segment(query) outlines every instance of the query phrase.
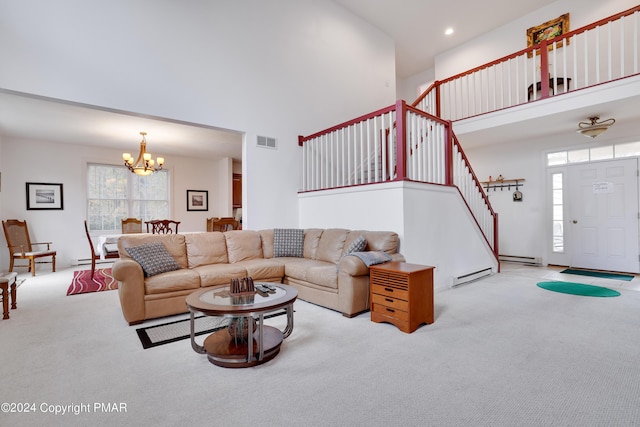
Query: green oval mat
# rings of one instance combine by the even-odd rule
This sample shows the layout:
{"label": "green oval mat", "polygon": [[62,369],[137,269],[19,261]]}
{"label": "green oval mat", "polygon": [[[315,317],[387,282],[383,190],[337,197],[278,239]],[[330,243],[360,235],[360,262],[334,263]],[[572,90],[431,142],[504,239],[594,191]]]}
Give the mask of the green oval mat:
{"label": "green oval mat", "polygon": [[620,295],[619,292],[608,288],[597,286],[584,284],[569,282],[554,281],[552,282],[543,282],[537,283],[537,286],[544,289],[555,292],[577,295],[595,297],[616,297]]}

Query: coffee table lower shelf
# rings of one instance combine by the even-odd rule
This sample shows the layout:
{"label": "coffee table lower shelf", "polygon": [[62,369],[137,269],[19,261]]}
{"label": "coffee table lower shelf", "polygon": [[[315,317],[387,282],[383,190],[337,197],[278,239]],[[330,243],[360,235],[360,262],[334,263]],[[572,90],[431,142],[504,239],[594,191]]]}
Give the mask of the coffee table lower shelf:
{"label": "coffee table lower shelf", "polygon": [[236,342],[227,329],[225,328],[215,332],[208,336],[204,341],[203,346],[209,361],[218,366],[230,368],[241,368],[255,366],[266,362],[272,359],[279,353],[281,344],[284,337],[283,332],[274,327],[263,325],[263,357],[259,360],[259,331],[254,333],[252,342],[253,348],[251,360],[247,360],[249,351],[247,342]]}

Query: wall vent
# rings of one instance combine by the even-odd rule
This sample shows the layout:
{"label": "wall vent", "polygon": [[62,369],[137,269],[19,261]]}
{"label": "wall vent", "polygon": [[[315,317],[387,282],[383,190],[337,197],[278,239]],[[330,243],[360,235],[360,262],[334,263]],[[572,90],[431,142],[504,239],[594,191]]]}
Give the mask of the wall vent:
{"label": "wall vent", "polygon": [[275,138],[261,136],[257,136],[257,146],[260,147],[266,148],[277,149],[277,142]]}

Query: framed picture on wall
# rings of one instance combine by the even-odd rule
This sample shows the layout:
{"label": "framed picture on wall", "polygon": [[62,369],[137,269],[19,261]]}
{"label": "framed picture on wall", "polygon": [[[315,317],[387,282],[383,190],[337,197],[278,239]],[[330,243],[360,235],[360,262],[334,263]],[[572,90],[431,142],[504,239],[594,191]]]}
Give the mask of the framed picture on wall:
{"label": "framed picture on wall", "polygon": [[27,210],[63,210],[63,184],[51,183],[26,183],[26,198]]}
{"label": "framed picture on wall", "polygon": [[187,211],[208,211],[208,191],[204,190],[187,190]]}
{"label": "framed picture on wall", "polygon": [[[569,32],[570,22],[570,16],[568,12],[555,19],[549,21],[537,26],[529,28],[526,33],[527,37],[527,47],[537,45],[546,40],[550,40]],[[569,38],[558,41],[555,46],[559,48],[562,47],[565,40],[568,45],[570,41]],[[553,44],[549,44],[548,50],[553,50]],[[532,57],[532,52],[528,52],[528,57]]]}

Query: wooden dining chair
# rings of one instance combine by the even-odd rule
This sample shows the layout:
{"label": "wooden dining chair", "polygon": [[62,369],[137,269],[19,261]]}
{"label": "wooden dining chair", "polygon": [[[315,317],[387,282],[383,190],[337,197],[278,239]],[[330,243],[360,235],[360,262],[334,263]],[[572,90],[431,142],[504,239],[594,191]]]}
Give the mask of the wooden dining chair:
{"label": "wooden dining chair", "polygon": [[179,221],[169,220],[154,220],[150,221],[145,221],[147,233],[158,234],[170,234],[172,233],[177,234],[178,232]]}
{"label": "wooden dining chair", "polygon": [[207,218],[207,231],[209,232],[214,231],[218,231],[223,232],[233,230],[237,230],[239,226],[239,221],[238,221],[231,217],[225,217],[219,218],[216,217],[212,218]]}
{"label": "wooden dining chair", "polygon": [[91,278],[93,279],[95,272],[96,259],[97,260],[104,258],[106,259],[119,258],[119,252],[115,249],[110,249],[105,246],[104,251],[105,252],[103,256],[97,254],[89,232],[87,221],[85,219],[84,226],[86,235],[91,251]]}
{"label": "wooden dining chair", "polygon": [[[19,265],[15,265],[15,267],[27,267],[34,277],[35,275],[35,264],[37,258],[51,257],[51,261],[38,261],[52,264],[52,271],[55,272],[56,251],[50,249],[51,242],[31,243],[26,220],[24,221],[11,219],[2,222],[4,232],[10,254],[10,263],[9,272],[13,272],[14,262],[17,259],[25,259],[29,261],[29,266]],[[33,251],[33,247],[46,245],[46,250]]]}
{"label": "wooden dining chair", "polygon": [[127,234],[142,233],[142,220],[137,218],[127,218],[121,220],[121,226],[122,234]]}

